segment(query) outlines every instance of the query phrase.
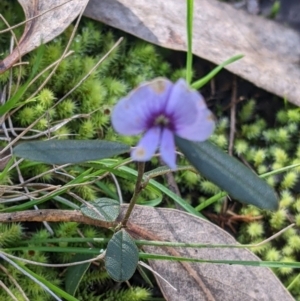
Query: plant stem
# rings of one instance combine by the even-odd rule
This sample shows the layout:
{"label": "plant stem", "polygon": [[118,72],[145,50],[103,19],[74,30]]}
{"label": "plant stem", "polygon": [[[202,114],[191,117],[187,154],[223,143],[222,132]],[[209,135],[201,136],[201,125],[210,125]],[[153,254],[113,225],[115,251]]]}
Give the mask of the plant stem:
{"label": "plant stem", "polygon": [[189,85],[191,83],[192,75],[192,62],[193,56],[192,49],[192,45],[193,25],[193,13],[194,1],[192,0],[187,0],[187,17],[186,21],[187,31],[187,52],[186,71],[186,80]]}
{"label": "plant stem", "polygon": [[138,196],[141,191],[142,186],[141,185],[144,173],[145,162],[138,162],[138,172],[137,179],[134,192],[132,198],[131,198],[129,206],[127,210],[124,218],[122,222],[123,227],[125,227],[127,223],[131,213],[137,200]]}

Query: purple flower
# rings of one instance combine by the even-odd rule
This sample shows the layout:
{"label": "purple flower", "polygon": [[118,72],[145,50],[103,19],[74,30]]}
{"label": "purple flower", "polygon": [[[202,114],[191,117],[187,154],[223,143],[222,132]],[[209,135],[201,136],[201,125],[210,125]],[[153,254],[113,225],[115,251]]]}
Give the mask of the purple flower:
{"label": "purple flower", "polygon": [[208,109],[201,94],[194,90],[191,90],[183,79],[178,80],[175,84],[164,78],[158,78],[150,82],[144,83],[134,90],[127,96],[121,99],[114,109],[112,115],[112,124],[116,132],[125,135],[135,135],[144,133],[136,148],[132,148],[131,155],[132,159],[136,161],[149,161],[159,147],[162,160],[172,169],[176,169],[176,159],[174,135],[193,141],[205,141],[212,133],[215,126],[212,114]]}

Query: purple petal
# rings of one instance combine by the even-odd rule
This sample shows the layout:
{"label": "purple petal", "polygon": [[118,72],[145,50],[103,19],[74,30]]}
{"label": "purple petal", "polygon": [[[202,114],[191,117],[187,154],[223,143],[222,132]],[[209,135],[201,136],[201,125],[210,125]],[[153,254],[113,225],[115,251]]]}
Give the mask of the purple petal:
{"label": "purple petal", "polygon": [[162,159],[171,169],[175,170],[176,168],[176,156],[175,149],[174,136],[173,132],[166,128],[164,128],[162,132],[160,148],[160,154]]}
{"label": "purple petal", "polygon": [[200,94],[197,91],[191,90],[183,79],[180,79],[174,84],[168,100],[168,102],[165,111],[167,115],[171,117],[176,130],[177,127],[184,125],[188,125],[194,123],[197,117],[197,104],[199,101]]}
{"label": "purple petal", "polygon": [[114,129],[117,132],[124,135],[135,135],[141,133],[149,128],[149,121],[153,120],[155,113],[163,111],[165,107],[171,88],[173,84],[168,80],[163,78],[159,78],[155,80],[144,84],[132,91],[127,97],[121,99],[115,107],[112,113],[111,121]]}
{"label": "purple petal", "polygon": [[139,142],[136,148],[134,148],[131,152],[131,158],[135,161],[147,161],[151,159],[155,152],[158,147],[160,139],[161,134],[161,130],[160,127],[154,127],[150,129],[149,129],[142,138]]}
{"label": "purple petal", "polygon": [[181,125],[183,126],[177,128],[176,131],[176,135],[177,135],[185,139],[191,140],[194,141],[203,141],[209,138],[209,136],[213,133],[215,126],[214,118],[210,110],[206,109],[200,109],[198,106],[198,113],[197,118],[192,125]]}
{"label": "purple petal", "polygon": [[179,136],[186,139],[194,141],[203,141],[207,139],[214,131],[215,125],[212,113],[208,110],[205,102],[201,94],[194,90],[191,90],[182,78],[175,83],[170,95],[167,107],[168,112],[173,113],[173,122],[175,126],[174,132]]}

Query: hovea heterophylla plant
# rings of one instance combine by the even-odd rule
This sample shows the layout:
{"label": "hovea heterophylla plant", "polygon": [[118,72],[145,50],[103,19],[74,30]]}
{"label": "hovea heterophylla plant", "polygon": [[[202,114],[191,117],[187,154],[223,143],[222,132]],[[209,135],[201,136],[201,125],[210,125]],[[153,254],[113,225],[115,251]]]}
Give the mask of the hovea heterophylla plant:
{"label": "hovea heterophylla plant", "polygon": [[[213,147],[210,142],[198,143],[208,138],[213,131],[214,125],[211,113],[207,108],[201,95],[197,91],[190,89],[191,74],[187,70],[187,83],[182,79],[174,83],[164,78],[160,78],[144,83],[119,102],[113,111],[113,118],[112,123],[116,130],[125,135],[138,134],[142,133],[144,136],[136,148],[131,148],[131,158],[137,162],[150,160],[158,147],[163,160],[171,169],[176,170],[176,160],[175,146],[177,145],[187,158],[199,172],[218,184],[221,188],[226,190],[236,198],[242,201],[258,205],[264,208],[276,208],[276,197],[272,190],[253,174],[249,170],[240,167],[238,163],[223,152],[214,148],[215,151],[204,155],[204,146]],[[133,145],[119,144],[108,141],[58,141],[54,140],[50,142],[34,142],[21,144],[13,149],[16,155],[22,157],[50,164],[77,163],[105,158],[127,152]],[[126,105],[124,99],[127,99],[127,105],[134,107],[130,114],[122,114],[122,109]],[[121,232],[117,232],[113,239],[118,241],[121,252],[124,244],[118,240]],[[197,88],[205,82],[200,80],[191,86]],[[190,44],[189,58],[187,66],[191,66],[191,40]],[[255,197],[248,197],[260,195],[259,202],[255,202]],[[136,118],[140,118],[141,124],[133,122]],[[231,187],[241,190],[238,195]],[[113,277],[118,280],[126,280],[126,278]],[[248,182],[251,177],[251,186],[247,187]],[[236,179],[236,174],[241,175],[240,179]],[[107,265],[108,271],[111,266]],[[136,255],[133,260],[136,262]],[[261,187],[258,192],[257,187]],[[236,168],[231,169],[232,165]],[[267,194],[268,198],[264,199]]]}
{"label": "hovea heterophylla plant", "polygon": [[[230,157],[208,142],[204,142],[212,133],[214,129],[214,123],[211,112],[207,108],[201,95],[188,87],[184,80],[180,80],[173,84],[167,79],[159,78],[151,82],[143,84],[118,103],[112,113],[112,124],[116,131],[128,135],[135,135],[144,132],[144,135],[137,147],[131,150],[131,158],[138,163],[138,173],[136,187],[122,225],[126,225],[139,193],[144,172],[144,162],[150,160],[159,147],[162,159],[171,169],[176,170],[175,139],[176,134],[176,143],[195,168],[209,179],[242,201],[270,209],[275,209],[277,205],[277,199],[273,189],[238,161]],[[124,145],[107,141],[100,141],[94,150],[93,143],[88,141],[72,142],[66,140],[62,142],[58,141],[34,142],[21,144],[15,148],[15,153],[31,159],[39,159],[53,164],[58,163],[62,164],[71,162],[76,163],[84,161],[94,160],[123,153],[128,148]],[[122,230],[118,230],[114,235],[110,244],[114,241],[114,247],[107,250],[106,258],[111,259],[106,261],[106,269],[113,279],[120,281],[126,280],[132,276],[135,267],[126,264],[129,254],[136,267],[137,263],[138,252],[130,235],[120,235]],[[66,154],[63,149],[69,142],[72,146]],[[188,140],[201,141],[195,145]],[[86,146],[89,152],[81,152],[79,147],[85,150]],[[127,251],[129,245],[131,250],[135,250],[134,254]],[[47,151],[46,158],[40,155]]]}

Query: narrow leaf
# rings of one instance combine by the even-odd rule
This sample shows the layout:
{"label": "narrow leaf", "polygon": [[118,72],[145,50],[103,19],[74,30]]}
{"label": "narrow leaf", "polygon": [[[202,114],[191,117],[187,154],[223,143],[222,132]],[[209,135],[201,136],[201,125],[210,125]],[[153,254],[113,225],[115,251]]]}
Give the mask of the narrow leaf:
{"label": "narrow leaf", "polygon": [[242,56],[244,55],[240,54],[232,57],[222,63],[216,67],[208,74],[206,76],[195,82],[190,86],[195,89],[199,89],[209,82],[212,78],[216,76],[223,68],[232,63],[244,57]]}
{"label": "narrow leaf", "polygon": [[178,137],[176,137],[176,144],[190,162],[201,174],[224,190],[228,192],[233,198],[245,203],[254,205],[261,208],[267,209],[276,210],[278,206],[278,202],[277,197],[274,191],[264,180],[260,179],[257,175],[236,159],[228,155],[208,141],[195,143]]}
{"label": "narrow leaf", "polygon": [[83,204],[80,209],[83,215],[89,216],[90,217],[94,219],[110,222],[115,221],[119,214],[120,210],[120,205],[118,201],[113,199],[107,198],[100,198],[96,200],[87,204]]}
{"label": "narrow leaf", "polygon": [[154,207],[159,205],[162,201],[163,200],[163,196],[161,194],[158,198],[151,200],[143,200],[139,201],[139,205],[142,205]]}
{"label": "narrow leaf", "polygon": [[34,141],[21,143],[14,148],[13,152],[16,156],[35,161],[51,164],[57,164],[78,163],[86,161],[95,160],[112,157],[129,151],[130,147],[122,143],[100,140],[48,140],[46,141]]}
{"label": "narrow leaf", "polygon": [[[73,296],[74,296],[77,289],[83,277],[88,269],[90,265],[89,261],[88,263],[84,263],[79,265],[71,266],[68,267],[66,272],[65,279],[65,288],[66,292]],[[73,262],[87,260],[92,258],[94,256],[91,254],[76,254],[73,259]]]}
{"label": "narrow leaf", "polygon": [[131,278],[136,269],[138,262],[139,258],[139,254],[138,249],[134,241],[128,233],[123,229],[113,235],[107,246],[105,261],[105,266],[110,277],[117,281],[125,281]]}

